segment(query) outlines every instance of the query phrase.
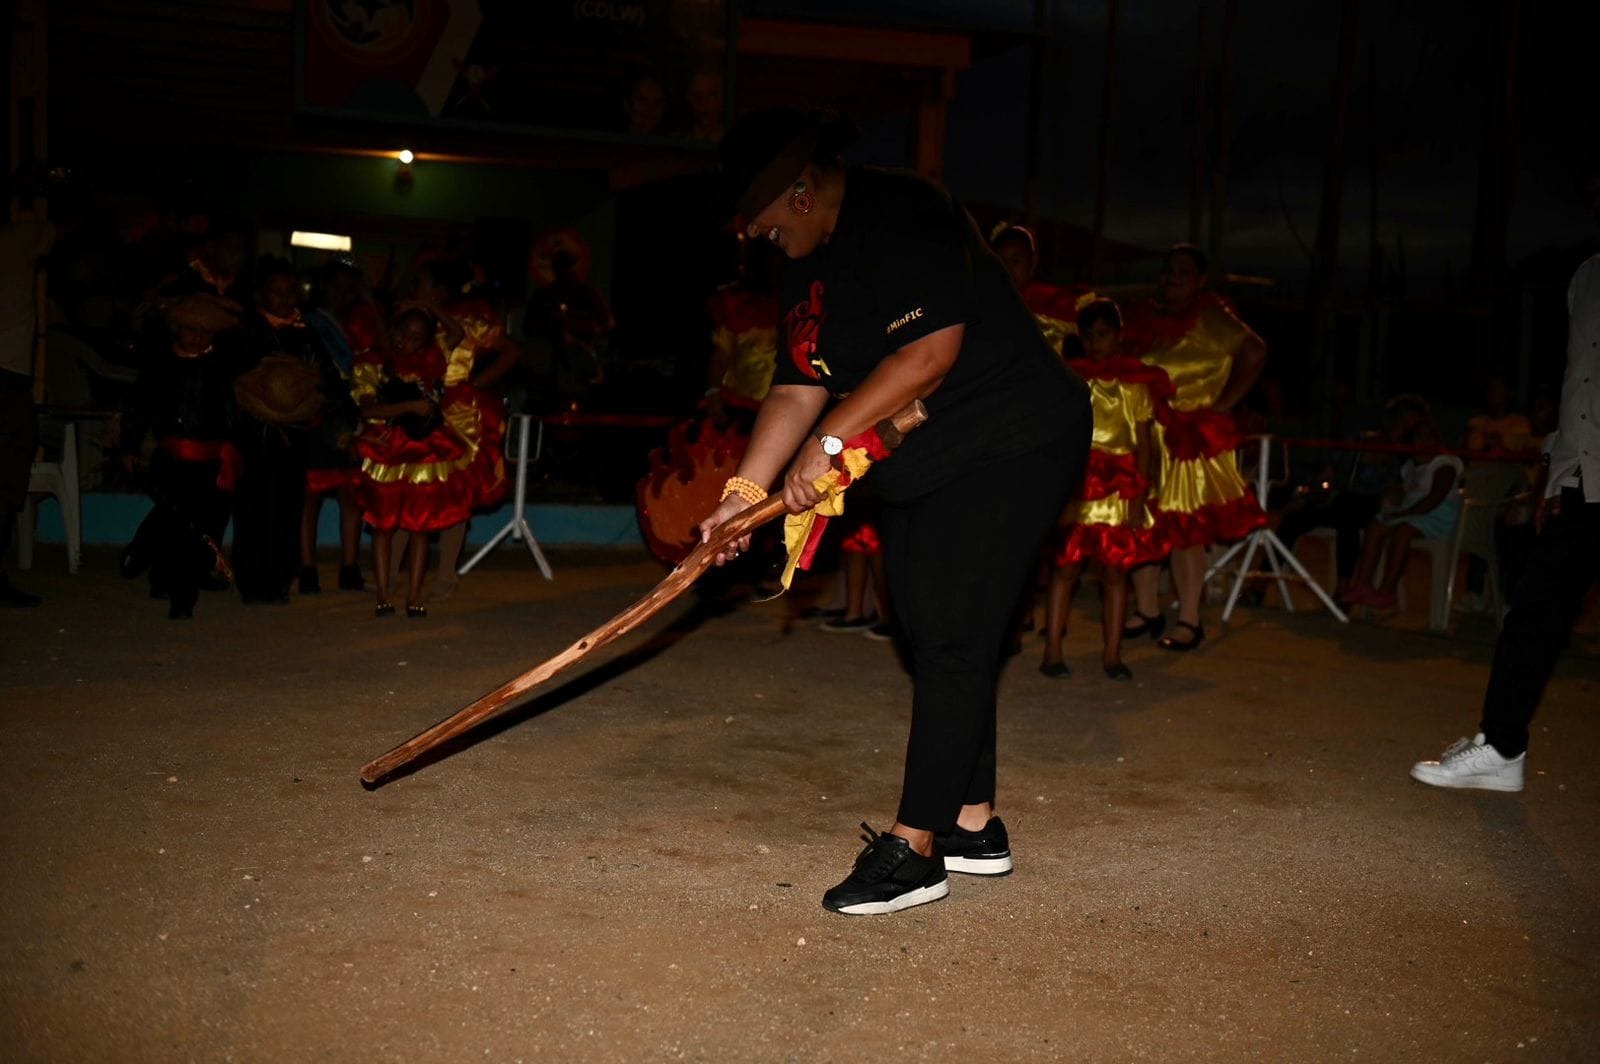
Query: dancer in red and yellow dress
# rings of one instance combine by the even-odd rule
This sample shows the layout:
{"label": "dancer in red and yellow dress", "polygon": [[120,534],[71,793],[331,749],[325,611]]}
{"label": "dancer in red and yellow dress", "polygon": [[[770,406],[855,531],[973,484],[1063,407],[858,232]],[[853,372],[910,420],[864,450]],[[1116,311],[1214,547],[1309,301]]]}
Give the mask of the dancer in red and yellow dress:
{"label": "dancer in red and yellow dress", "polygon": [[[470,264],[460,259],[433,258],[420,265],[412,289],[412,301],[439,321],[441,349],[448,352],[443,401],[445,408],[458,411],[453,426],[470,451],[474,466],[472,480],[478,493],[468,513],[489,510],[504,502],[508,487],[503,449],[507,413],[500,389],[517,366],[521,354],[519,346],[508,336],[503,317],[483,297],[473,294],[474,272]],[[439,532],[439,566],[430,597],[439,601],[453,592],[457,582],[457,568],[467,529],[465,518]],[[453,342],[444,335],[452,326],[460,329]]]}
{"label": "dancer in red and yellow dress", "polygon": [[1037,241],[1030,230],[1020,225],[1005,225],[991,237],[991,246],[1001,260],[1028,309],[1033,315],[1047,341],[1057,354],[1070,358],[1077,358],[1082,352],[1078,321],[1079,311],[1094,298],[1092,287],[1083,284],[1057,285],[1038,280],[1035,274],[1037,267]]}
{"label": "dancer in red and yellow dress", "polygon": [[1121,353],[1122,317],[1114,301],[1096,298],[1081,311],[1076,324],[1088,357],[1069,363],[1088,384],[1094,421],[1093,439],[1080,496],[1068,504],[1061,520],[1067,532],[1057,555],[1048,595],[1045,652],[1040,671],[1051,678],[1071,675],[1061,653],[1071,598],[1084,565],[1093,562],[1101,567],[1104,644],[1101,663],[1108,678],[1124,682],[1134,675],[1120,658],[1127,603],[1127,574],[1131,569],[1161,561],[1167,550],[1153,511],[1153,494],[1160,467],[1152,436],[1152,425],[1173,390],[1166,373]]}
{"label": "dancer in red and yellow dress", "polygon": [[[1200,248],[1180,243],[1165,255],[1157,301],[1130,309],[1122,349],[1170,376],[1175,392],[1158,420],[1155,438],[1161,461],[1157,516],[1171,551],[1171,566],[1179,600],[1178,626],[1186,634],[1161,637],[1159,645],[1170,650],[1191,651],[1206,638],[1200,617],[1207,544],[1237,540],[1265,524],[1265,515],[1238,471],[1235,450],[1241,439],[1229,411],[1250,391],[1265,363],[1266,347],[1221,298],[1205,290],[1207,260]],[[1159,571],[1151,565],[1134,571],[1137,622],[1124,634],[1160,636],[1166,623],[1157,599]]]}
{"label": "dancer in red and yellow dress", "polygon": [[[470,437],[478,425],[478,411],[445,385],[450,364],[434,338],[441,323],[416,306],[400,313],[390,327],[391,349],[371,348],[357,356],[352,371],[352,392],[362,413],[363,427],[354,447],[363,464],[357,494],[365,522],[372,527],[378,617],[395,613],[389,595],[393,541],[396,531],[409,532],[405,555],[409,579],[406,606],[408,616],[424,617],[423,588],[429,533],[464,523],[483,491]],[[461,334],[449,325],[451,342],[454,349]]]}

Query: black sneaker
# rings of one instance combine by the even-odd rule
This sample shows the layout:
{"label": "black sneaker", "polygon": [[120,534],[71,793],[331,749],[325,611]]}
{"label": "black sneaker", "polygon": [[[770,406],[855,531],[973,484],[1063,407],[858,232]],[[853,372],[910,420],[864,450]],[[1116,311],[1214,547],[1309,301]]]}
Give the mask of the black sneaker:
{"label": "black sneaker", "polygon": [[865,848],[857,858],[850,876],[824,894],[823,908],[846,915],[870,915],[887,914],[941,899],[949,893],[946,869],[937,857],[924,857],[913,850],[905,839],[889,833],[878,834],[863,821]]}
{"label": "black sneaker", "polygon": [[338,588],[342,591],[364,591],[365,587],[362,573],[359,565],[341,565],[338,572]]}
{"label": "black sneaker", "polygon": [[839,617],[822,622],[819,626],[820,631],[835,633],[850,633],[863,632],[869,630],[873,627],[874,621],[865,617],[850,619],[843,617]]}
{"label": "black sneaker", "polygon": [[876,624],[865,630],[863,634],[870,640],[892,642],[899,637],[899,629],[892,621]]}
{"label": "black sneaker", "polygon": [[0,608],[32,609],[41,605],[42,601],[40,597],[27,593],[10,585],[4,574],[0,572]]}
{"label": "black sneaker", "polygon": [[981,831],[969,831],[958,826],[949,834],[938,834],[935,839],[936,851],[943,855],[944,868],[948,871],[975,875],[994,876],[1008,875],[1014,870],[1006,827],[998,816],[993,816]]}

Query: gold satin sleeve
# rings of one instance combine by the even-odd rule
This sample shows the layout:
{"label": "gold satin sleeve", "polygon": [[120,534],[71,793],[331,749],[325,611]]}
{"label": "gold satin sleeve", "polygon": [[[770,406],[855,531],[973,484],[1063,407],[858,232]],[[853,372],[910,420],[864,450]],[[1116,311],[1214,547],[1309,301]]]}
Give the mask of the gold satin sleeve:
{"label": "gold satin sleeve", "polygon": [[736,334],[724,327],[719,327],[713,331],[713,344],[727,359],[727,367],[720,385],[728,391],[755,401],[763,400],[769,391],[776,364],[776,329],[772,327],[751,328]]}
{"label": "gold satin sleeve", "polygon": [[375,398],[383,375],[382,366],[374,362],[358,361],[352,365],[350,380],[351,395],[359,405]]}
{"label": "gold satin sleeve", "polygon": [[1038,325],[1046,340],[1058,356],[1062,354],[1066,337],[1079,335],[1075,322],[1069,322],[1041,313],[1035,313],[1034,316]]}

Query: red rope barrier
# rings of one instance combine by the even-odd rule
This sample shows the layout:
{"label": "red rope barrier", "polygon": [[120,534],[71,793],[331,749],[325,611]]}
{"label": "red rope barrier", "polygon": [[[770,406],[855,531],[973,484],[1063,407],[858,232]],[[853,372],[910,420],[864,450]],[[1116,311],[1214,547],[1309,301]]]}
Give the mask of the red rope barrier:
{"label": "red rope barrier", "polygon": [[[1542,457],[1541,451],[1478,450],[1441,446],[1427,447],[1378,441],[1333,440],[1290,437],[1273,437],[1274,441],[1291,447],[1411,455],[1427,455],[1450,454],[1466,460],[1517,463],[1538,463]],[[1247,439],[1261,439],[1259,433]]]}

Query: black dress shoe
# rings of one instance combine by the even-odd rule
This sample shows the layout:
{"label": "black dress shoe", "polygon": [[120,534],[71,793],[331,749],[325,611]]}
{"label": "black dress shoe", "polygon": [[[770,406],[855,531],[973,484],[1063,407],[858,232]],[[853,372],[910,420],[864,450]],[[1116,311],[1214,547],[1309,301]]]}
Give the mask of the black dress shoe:
{"label": "black dress shoe", "polygon": [[1148,634],[1152,640],[1159,640],[1166,628],[1166,617],[1162,614],[1151,616],[1145,615],[1135,609],[1132,615],[1140,619],[1140,623],[1133,626],[1125,626],[1123,632],[1124,638],[1132,638]]}
{"label": "black dress shoe", "polygon": [[298,589],[301,594],[312,594],[321,592],[319,573],[315,566],[305,566],[300,569],[298,576]]}
{"label": "black dress shoe", "polygon": [[378,618],[394,615],[396,611],[392,602],[384,601],[377,603],[374,609],[374,616]]}
{"label": "black dress shoe", "polygon": [[338,590],[359,591],[365,590],[364,582],[359,565],[341,565],[338,574]]}
{"label": "black dress shoe", "polygon": [[1177,652],[1188,652],[1197,649],[1205,639],[1206,635],[1203,625],[1192,625],[1179,619],[1174,624],[1174,628],[1187,630],[1191,634],[1191,638],[1183,641],[1179,641],[1170,636],[1159,641],[1158,645],[1164,649]]}
{"label": "black dress shoe", "polygon": [[149,559],[147,554],[133,544],[129,544],[119,556],[118,572],[123,578],[132,579],[142,574],[149,567]]}
{"label": "black dress shoe", "polygon": [[40,597],[22,591],[11,586],[4,576],[0,574],[0,608],[17,608],[24,609],[38,607],[43,602]]}
{"label": "black dress shoe", "polygon": [[1109,679],[1120,682],[1131,681],[1133,677],[1133,672],[1129,667],[1119,661],[1118,663],[1104,667],[1105,674]]}
{"label": "black dress shoe", "polygon": [[1071,676],[1071,668],[1063,662],[1042,663],[1039,667],[1040,673],[1050,678],[1066,678]]}

